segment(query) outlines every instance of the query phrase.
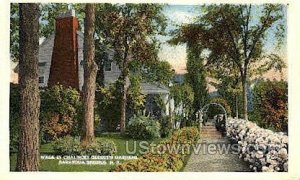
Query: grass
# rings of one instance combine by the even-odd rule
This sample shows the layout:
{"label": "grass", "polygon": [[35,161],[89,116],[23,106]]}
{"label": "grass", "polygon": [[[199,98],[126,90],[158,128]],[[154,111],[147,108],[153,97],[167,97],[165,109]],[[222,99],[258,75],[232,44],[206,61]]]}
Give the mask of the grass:
{"label": "grass", "polygon": [[[40,161],[40,171],[46,171],[67,172],[87,171],[94,172],[107,172],[111,170],[115,165],[74,165],[76,164],[70,165],[59,165],[58,162],[60,160],[51,159],[43,160],[45,159],[41,160]],[[113,133],[108,133],[106,134],[98,134],[96,138],[103,138],[114,141],[117,147],[117,153],[114,155],[127,155],[138,156],[140,155],[139,150],[143,150],[137,145],[142,141],[140,140],[136,140],[126,137],[119,135],[121,134]],[[49,143],[41,145],[40,150],[40,154],[43,155],[49,154],[53,153],[52,144]],[[10,157],[10,170],[13,171],[15,170],[17,155],[13,153]],[[128,148],[131,152],[132,151],[135,145],[137,151],[131,154],[126,153],[126,140],[128,143]],[[165,140],[160,138],[161,139],[155,139],[147,142],[150,143],[158,143],[163,140]]]}

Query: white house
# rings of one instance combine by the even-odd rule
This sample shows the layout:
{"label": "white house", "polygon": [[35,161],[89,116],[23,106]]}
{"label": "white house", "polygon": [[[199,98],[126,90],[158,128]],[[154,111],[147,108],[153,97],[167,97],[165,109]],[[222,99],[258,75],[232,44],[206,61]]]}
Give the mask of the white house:
{"label": "white house", "polygon": [[[56,18],[56,31],[42,43],[39,48],[39,83],[41,87],[46,87],[52,84],[58,83],[76,88],[82,90],[84,78],[83,77],[84,72],[83,67],[83,46],[84,34],[78,30],[79,24],[74,11],[70,11]],[[165,115],[170,115],[170,110],[174,112],[174,100],[170,96],[169,88],[159,84],[142,82],[144,83],[141,83],[142,93],[146,95],[151,94],[160,94],[163,98],[166,108]],[[108,52],[109,59],[113,61],[105,63],[104,72],[104,80],[105,84],[109,84],[115,82],[121,74],[120,70],[113,60],[113,51]]]}

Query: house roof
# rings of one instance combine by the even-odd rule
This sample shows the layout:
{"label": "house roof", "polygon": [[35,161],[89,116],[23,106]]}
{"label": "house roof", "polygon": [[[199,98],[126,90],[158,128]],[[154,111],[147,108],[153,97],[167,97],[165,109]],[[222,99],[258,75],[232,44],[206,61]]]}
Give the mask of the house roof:
{"label": "house roof", "polygon": [[160,84],[150,83],[141,83],[142,93],[145,94],[168,94],[170,93],[169,88],[165,86]]}

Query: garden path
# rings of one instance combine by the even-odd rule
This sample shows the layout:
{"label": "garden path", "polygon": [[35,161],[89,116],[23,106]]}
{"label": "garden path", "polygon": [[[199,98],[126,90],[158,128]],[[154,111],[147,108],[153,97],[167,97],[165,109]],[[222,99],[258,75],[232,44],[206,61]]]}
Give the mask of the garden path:
{"label": "garden path", "polygon": [[[193,151],[183,171],[188,172],[250,172],[249,165],[241,159],[239,159],[239,155],[233,151],[238,148],[233,146],[230,148],[228,148],[231,145],[229,141],[226,137],[222,137],[221,133],[217,131],[213,125],[207,125],[202,127],[201,132],[201,138],[198,142],[202,145],[199,153]],[[228,150],[227,153],[223,153],[226,151],[226,147]]]}

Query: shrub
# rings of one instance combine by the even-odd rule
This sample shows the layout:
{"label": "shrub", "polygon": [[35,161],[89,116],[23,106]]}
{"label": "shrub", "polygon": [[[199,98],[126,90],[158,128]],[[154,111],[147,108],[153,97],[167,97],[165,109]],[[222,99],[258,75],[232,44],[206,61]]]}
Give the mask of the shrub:
{"label": "shrub", "polygon": [[172,130],[172,126],[171,117],[169,116],[163,116],[165,117],[161,117],[159,120],[161,126],[160,133],[161,137],[163,138],[167,137],[171,134]]}
{"label": "shrub", "polygon": [[[175,171],[179,171],[183,166],[184,157],[187,155],[182,147],[178,153],[166,151],[162,154],[163,153],[157,153],[158,151],[162,152],[157,147],[155,152],[148,152],[143,155],[137,159],[133,160],[127,161],[115,167],[112,171],[118,171],[116,172],[125,171],[148,172],[156,172]],[[184,143],[192,144],[197,142],[199,137],[199,132],[197,128],[192,127],[188,127],[175,131],[170,139],[161,142],[161,144],[166,145],[174,145]]]}
{"label": "shrub", "polygon": [[252,114],[252,120],[256,122],[261,126],[265,128],[273,129],[277,131],[283,131],[288,132],[288,95],[287,82],[283,81],[259,81],[255,86],[253,90],[254,106],[254,111]]}
{"label": "shrub", "polygon": [[53,145],[53,149],[56,154],[65,155],[79,155],[80,153],[80,139],[81,138],[77,137],[65,136],[67,137],[59,138],[53,142],[52,147]]}
{"label": "shrub", "polygon": [[120,117],[120,106],[119,99],[121,98],[119,90],[120,83],[121,82],[117,81],[116,82],[107,86],[103,87],[99,87],[99,91],[96,92],[96,101],[97,107],[96,111],[99,113],[101,121],[102,121],[101,124],[107,124],[107,125],[104,130],[111,131],[115,131],[119,123]]}
{"label": "shrub", "polygon": [[130,119],[128,123],[127,130],[127,135],[135,139],[148,139],[159,138],[160,136],[160,123],[155,120],[149,117],[141,115],[142,116],[135,116]]}
{"label": "shrub", "polygon": [[[215,97],[210,100],[210,103],[217,103],[222,105],[226,111],[227,115],[227,116],[231,116],[231,108],[227,101],[225,101],[227,100],[221,97]],[[209,108],[208,114],[207,112],[208,117],[212,118],[217,114],[224,114],[223,110],[219,106],[211,105]]]}
{"label": "shrub", "polygon": [[122,172],[122,171],[129,172],[127,171],[142,172],[159,172],[174,171],[178,171],[182,168],[183,164],[183,160],[179,155],[175,154],[171,154],[167,153],[162,155],[150,153],[147,153],[143,155],[143,156],[136,160],[133,160],[127,161],[117,166],[113,171]]}
{"label": "shrub", "polygon": [[20,125],[20,103],[21,99],[20,96],[20,92],[19,85],[10,83],[10,109],[9,120],[10,146],[10,152],[16,152],[18,149],[18,140]]}
{"label": "shrub", "polygon": [[170,140],[174,143],[176,143],[175,142],[180,144],[187,143],[196,143],[200,136],[199,130],[195,127],[186,127],[181,129],[180,129],[174,132]]}
{"label": "shrub", "polygon": [[67,137],[60,138],[54,141],[53,146],[53,148],[56,154],[65,155],[113,155],[117,150],[115,143],[113,141],[105,139],[95,139],[93,143],[89,145],[83,147],[80,143],[80,139],[81,138],[77,137],[65,136]]}
{"label": "shrub", "polygon": [[110,155],[108,156],[115,154],[117,152],[117,148],[114,142],[110,140],[104,139],[95,139],[93,143],[87,146],[81,147],[81,154],[86,155]]}
{"label": "shrub", "polygon": [[[120,102],[121,96],[120,89],[122,85],[121,79],[116,81],[116,82],[112,83],[107,86],[103,87],[99,87],[99,91],[97,91],[96,96],[97,109],[96,109],[99,114],[103,124],[107,124],[107,126],[103,128],[108,131],[116,131],[118,126],[121,114],[120,107]],[[126,117],[131,117],[135,114],[137,114],[141,112],[144,106],[145,100],[145,96],[141,92],[141,84],[140,86],[141,77],[135,75],[130,77],[130,81],[131,83],[128,89],[128,97],[126,113]],[[126,119],[127,120],[130,118]]]}
{"label": "shrub", "polygon": [[174,99],[175,110],[176,118],[176,123],[178,119],[181,123],[181,127],[186,125],[186,121],[182,114],[185,114],[187,118],[189,116],[193,113],[194,110],[193,110],[195,102],[195,95],[193,89],[188,83],[183,83],[185,84],[176,84],[171,87],[170,90],[171,95]]}
{"label": "shrub", "polygon": [[80,129],[80,122],[82,115],[82,104],[80,100],[80,95],[78,91],[74,89],[70,88],[66,88],[61,85],[56,85],[45,90],[41,92],[41,112],[40,116],[41,122],[41,129],[42,141],[48,141],[52,140],[68,135],[79,135]]}

